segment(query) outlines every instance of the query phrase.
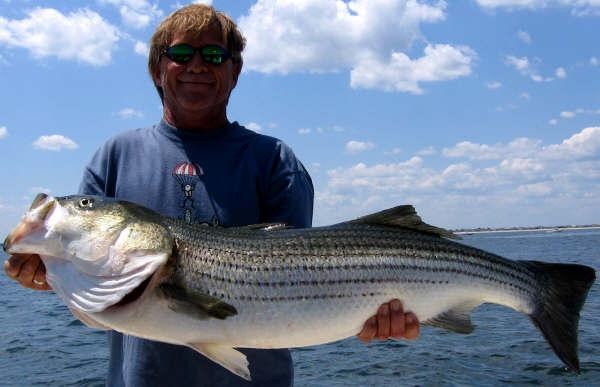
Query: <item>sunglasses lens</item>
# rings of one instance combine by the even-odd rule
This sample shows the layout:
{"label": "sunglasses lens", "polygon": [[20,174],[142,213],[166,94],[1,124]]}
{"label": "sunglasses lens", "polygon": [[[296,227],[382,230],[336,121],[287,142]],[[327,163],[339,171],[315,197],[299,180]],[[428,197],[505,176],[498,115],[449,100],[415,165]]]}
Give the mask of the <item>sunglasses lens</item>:
{"label": "sunglasses lens", "polygon": [[172,46],[165,51],[165,55],[170,59],[178,63],[186,63],[190,61],[193,57],[195,51],[193,47],[189,45],[183,44]]}
{"label": "sunglasses lens", "polygon": [[210,45],[202,47],[201,52],[202,57],[205,62],[212,64],[221,64],[228,58],[226,50],[219,46],[214,46]]}

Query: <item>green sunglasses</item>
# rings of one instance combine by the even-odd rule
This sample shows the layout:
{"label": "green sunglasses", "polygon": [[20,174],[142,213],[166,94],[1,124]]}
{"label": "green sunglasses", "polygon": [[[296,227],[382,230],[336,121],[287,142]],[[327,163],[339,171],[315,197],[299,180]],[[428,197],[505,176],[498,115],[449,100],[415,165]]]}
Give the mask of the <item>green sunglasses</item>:
{"label": "green sunglasses", "polygon": [[176,44],[165,49],[160,55],[164,55],[171,60],[179,64],[184,64],[190,62],[193,58],[196,51],[198,51],[203,61],[208,64],[217,65],[221,64],[231,57],[231,55],[228,50],[218,45],[209,44],[197,48],[185,43],[183,44]]}

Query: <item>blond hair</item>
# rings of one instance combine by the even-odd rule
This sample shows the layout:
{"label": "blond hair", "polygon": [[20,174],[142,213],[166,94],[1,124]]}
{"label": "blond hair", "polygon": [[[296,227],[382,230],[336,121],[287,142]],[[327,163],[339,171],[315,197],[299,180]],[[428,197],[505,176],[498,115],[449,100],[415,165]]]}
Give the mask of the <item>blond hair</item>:
{"label": "blond hair", "polygon": [[[192,37],[198,36],[213,24],[219,27],[223,36],[223,40],[227,46],[227,50],[231,53],[233,62],[242,62],[242,53],[246,42],[234,21],[229,16],[222,12],[216,10],[211,6],[200,4],[192,4],[181,8],[170,15],[159,24],[152,37],[148,61],[148,67],[151,77],[157,71],[161,56],[165,49],[169,47],[175,33],[183,33]],[[163,96],[161,88],[157,87],[161,100]]]}

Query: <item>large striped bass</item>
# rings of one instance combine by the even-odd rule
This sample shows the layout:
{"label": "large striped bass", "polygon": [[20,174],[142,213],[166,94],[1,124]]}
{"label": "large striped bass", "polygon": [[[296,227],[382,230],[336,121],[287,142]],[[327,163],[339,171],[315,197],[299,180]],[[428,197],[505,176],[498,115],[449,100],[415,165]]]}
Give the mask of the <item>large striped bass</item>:
{"label": "large striped bass", "polygon": [[473,331],[469,312],[482,303],[501,304],[527,314],[569,369],[578,372],[577,338],[579,314],[596,274],[592,268],[574,264],[555,264],[532,261],[514,261],[449,240],[453,233],[423,223],[412,206],[401,206],[332,226],[289,230],[279,223],[230,228],[191,224],[165,217],[136,204],[91,196],[49,197],[41,193],[3,244],[7,253],[38,253],[47,268],[47,281],[76,317],[90,327],[108,329],[148,339],[189,346],[243,378],[251,379],[246,357],[234,347],[285,348],[322,344],[355,335],[383,302],[397,298],[424,323],[461,333]]}

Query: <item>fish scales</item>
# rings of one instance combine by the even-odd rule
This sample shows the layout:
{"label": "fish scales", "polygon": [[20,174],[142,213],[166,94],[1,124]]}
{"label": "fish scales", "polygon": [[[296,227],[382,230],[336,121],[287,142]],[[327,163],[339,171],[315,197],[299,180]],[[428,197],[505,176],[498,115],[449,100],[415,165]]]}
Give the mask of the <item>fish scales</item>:
{"label": "fish scales", "polygon": [[[491,261],[488,253],[443,240],[433,246],[427,236],[406,232],[403,238],[399,238],[398,232],[375,227],[353,226],[325,230],[316,228],[298,238],[297,230],[285,230],[274,234],[264,231],[265,236],[239,229],[227,229],[211,228],[203,230],[204,237],[185,235],[190,230],[184,226],[182,232],[177,232],[178,225],[171,225],[180,246],[187,246],[180,261],[190,263],[191,267],[178,267],[179,280],[191,288],[203,284],[198,290],[229,299],[245,301],[280,302],[292,300],[326,300],[349,297],[397,296],[399,290],[380,292],[381,284],[402,284],[408,289],[426,285],[449,286],[475,278],[482,282],[476,285],[481,288],[487,282],[492,287],[503,285],[524,297],[534,291],[532,274],[509,261],[498,257]],[[187,252],[195,252],[193,256],[186,256]]]}

